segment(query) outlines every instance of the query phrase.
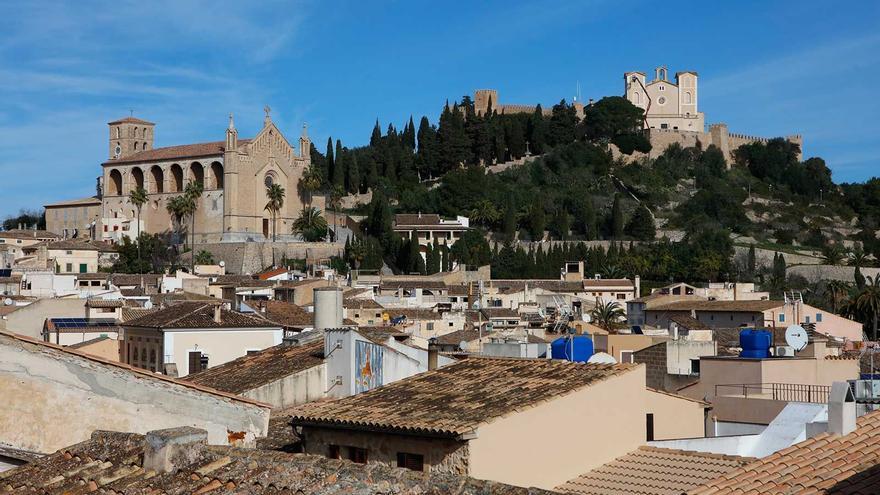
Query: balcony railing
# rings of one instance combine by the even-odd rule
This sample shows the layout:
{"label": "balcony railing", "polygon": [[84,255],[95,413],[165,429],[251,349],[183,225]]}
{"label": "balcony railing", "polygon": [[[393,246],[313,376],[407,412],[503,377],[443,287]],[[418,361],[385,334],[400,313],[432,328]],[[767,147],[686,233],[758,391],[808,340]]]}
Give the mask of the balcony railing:
{"label": "balcony railing", "polygon": [[715,385],[715,397],[737,397],[792,402],[827,403],[831,386],[804,384],[772,383],[764,383],[760,384],[721,384]]}

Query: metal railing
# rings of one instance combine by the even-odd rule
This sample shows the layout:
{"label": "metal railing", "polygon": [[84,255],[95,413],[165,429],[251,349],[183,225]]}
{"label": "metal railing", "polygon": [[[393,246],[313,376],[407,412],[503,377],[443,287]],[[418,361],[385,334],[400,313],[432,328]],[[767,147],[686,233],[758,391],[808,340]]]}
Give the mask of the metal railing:
{"label": "metal railing", "polygon": [[730,397],[738,397],[792,402],[827,403],[831,387],[823,385],[776,383],[762,383],[760,384],[721,384],[715,385],[715,396]]}

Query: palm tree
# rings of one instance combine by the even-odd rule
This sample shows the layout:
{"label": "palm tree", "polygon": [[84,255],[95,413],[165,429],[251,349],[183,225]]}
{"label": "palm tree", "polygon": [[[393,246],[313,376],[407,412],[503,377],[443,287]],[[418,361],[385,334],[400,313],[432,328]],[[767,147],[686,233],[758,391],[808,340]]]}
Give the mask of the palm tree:
{"label": "palm tree", "polygon": [[306,242],[317,242],[325,238],[327,234],[328,228],[326,219],[321,215],[321,211],[317,208],[309,206],[303,208],[300,217],[295,220],[293,226],[293,232],[300,234]]}
{"label": "palm tree", "polygon": [[271,213],[272,217],[272,241],[275,242],[276,238],[276,216],[283,206],[285,197],[285,189],[276,183],[273,183],[266,188],[266,195],[268,199],[265,209]]}
{"label": "palm tree", "polygon": [[855,298],[855,306],[866,315],[870,315],[873,321],[873,340],[877,341],[878,329],[878,316],[880,316],[880,276],[871,277],[867,277],[868,283],[865,287]]}
{"label": "palm tree", "polygon": [[198,208],[199,199],[202,195],[203,191],[203,183],[195,181],[190,181],[185,188],[184,193],[187,215],[189,215],[191,223],[191,235],[190,250],[192,251],[191,262],[191,272],[194,272],[195,257],[194,246],[194,241],[195,229],[194,225],[195,221],[195,214]]}
{"label": "palm tree", "polygon": [[176,226],[176,234],[180,235],[180,228],[184,222],[187,212],[187,206],[185,196],[176,196],[169,199],[166,206],[167,210],[172,217],[173,222]]}
{"label": "palm tree", "polygon": [[344,195],[344,189],[339,185],[334,185],[330,193],[328,207],[330,209],[334,212],[334,226],[333,224],[334,241],[338,240],[337,229],[337,223],[338,225],[337,217],[342,205],[342,198]]}
{"label": "palm tree", "polygon": [[625,318],[625,314],[619,303],[615,301],[598,301],[595,307],[591,310],[590,314],[592,318],[592,322],[605,330],[610,332],[616,330],[621,324]]}
{"label": "palm tree", "polygon": [[834,313],[838,313],[839,306],[843,295],[847,294],[850,288],[849,284],[843,281],[837,280],[829,280],[826,285],[827,290],[830,294],[831,298],[832,309]]}
{"label": "palm tree", "polygon": [[495,222],[499,219],[501,214],[492,202],[486,199],[483,199],[478,202],[470,212],[471,218],[475,223],[478,223],[488,227],[491,224]]}
{"label": "palm tree", "polygon": [[140,229],[140,224],[142,207],[148,201],[147,193],[143,187],[138,187],[130,192],[129,201],[135,206],[137,213],[137,236],[138,266],[140,271],[141,254]]}
{"label": "palm tree", "polygon": [[312,194],[320,188],[323,180],[319,170],[313,166],[309,166],[304,172],[300,180],[298,185],[302,193],[307,199],[307,204],[311,207],[312,199]]}
{"label": "palm tree", "polygon": [[849,254],[849,266],[865,266],[867,259],[867,254],[864,250],[862,243],[856,242],[851,250]]}

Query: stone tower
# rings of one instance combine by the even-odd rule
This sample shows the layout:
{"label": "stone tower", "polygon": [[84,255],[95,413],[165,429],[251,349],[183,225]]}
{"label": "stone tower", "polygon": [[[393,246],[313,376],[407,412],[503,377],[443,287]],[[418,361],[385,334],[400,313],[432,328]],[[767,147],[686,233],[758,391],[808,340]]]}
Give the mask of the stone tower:
{"label": "stone tower", "polygon": [[112,160],[129,156],[141,151],[153,149],[154,131],[155,124],[144,120],[132,117],[128,117],[108,123],[109,129],[109,159]]}
{"label": "stone tower", "polygon": [[499,107],[498,91],[493,89],[481,89],[475,91],[474,103],[475,113],[478,115],[482,115],[486,113],[491,101],[491,106],[496,111]]}

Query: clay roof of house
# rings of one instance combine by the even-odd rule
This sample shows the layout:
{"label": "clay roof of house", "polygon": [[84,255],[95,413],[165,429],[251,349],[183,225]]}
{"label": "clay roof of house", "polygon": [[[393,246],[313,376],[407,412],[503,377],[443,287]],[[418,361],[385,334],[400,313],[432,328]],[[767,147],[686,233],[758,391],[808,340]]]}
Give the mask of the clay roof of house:
{"label": "clay roof of house", "polygon": [[536,279],[526,280],[519,280],[493,279],[486,284],[490,287],[497,288],[500,294],[507,294],[519,292],[523,290],[527,284],[529,288],[537,288],[546,290],[552,292],[584,292],[583,282],[579,281],[541,280]]}
{"label": "clay roof of house", "polygon": [[210,279],[210,285],[248,285],[259,282],[256,278],[250,275],[225,274],[225,275],[210,276],[206,277]]}
{"label": "clay roof of house", "polygon": [[35,251],[41,247],[45,246],[48,250],[80,250],[106,252],[115,252],[116,250],[112,244],[101,241],[72,239],[65,239],[67,240],[45,241],[28,246],[22,247],[23,251]]}
{"label": "clay roof of house", "polygon": [[508,308],[498,307],[490,307],[481,309],[482,314],[489,318],[519,318],[520,316],[516,310]]}
{"label": "clay roof of house", "polygon": [[311,455],[293,455],[272,450],[248,449],[225,446],[193,445],[186,455],[176,459],[178,469],[168,473],[160,473],[144,468],[145,437],[140,434],[96,431],[90,440],[65,448],[0,475],[0,492],[56,494],[84,493],[89,491],[125,495],[150,493],[177,494],[194,494],[269,493],[311,495],[351,494],[360,495],[381,493],[471,495],[540,495],[553,493],[544,490],[520,487],[448,474],[416,472],[375,463],[363,464]]}
{"label": "clay roof of house", "polygon": [[396,214],[394,218],[395,226],[416,226],[439,225],[441,220],[440,214]]}
{"label": "clay roof of house", "polygon": [[257,315],[221,309],[220,323],[214,320],[214,309],[217,304],[198,302],[182,302],[171,306],[167,307],[124,322],[124,326],[164,329],[199,328],[272,328],[280,326]]}
{"label": "clay roof of house", "polygon": [[299,346],[283,344],[271,347],[251,355],[243,356],[234,360],[185,377],[187,381],[231,393],[240,394],[321,364],[324,360],[324,343],[322,339]]}
{"label": "clay roof of house", "polygon": [[111,279],[111,273],[106,273],[98,272],[96,273],[80,273],[76,274],[77,280],[98,280],[103,281]]}
{"label": "clay roof of house", "polygon": [[131,116],[116,120],[108,123],[108,125],[118,124],[125,123],[132,123],[150,125],[155,125],[154,123],[141,119]]}
{"label": "clay roof of house", "polygon": [[47,208],[54,207],[74,206],[91,205],[98,205],[102,204],[101,199],[95,196],[88,197],[64,201],[57,202],[43,205]]}
{"label": "clay roof of house", "polygon": [[22,275],[14,274],[16,275],[4,276],[0,276],[0,283],[20,283],[22,278]]}
{"label": "clay roof of house", "polygon": [[12,305],[0,305],[0,317],[5,316],[19,309],[24,306]]}
{"label": "clay roof of house", "polygon": [[278,267],[280,268],[270,269],[257,274],[257,278],[261,280],[267,280],[272,277],[284,274],[288,272],[288,269],[285,267]]}
{"label": "clay roof of house", "polygon": [[649,387],[645,387],[648,391],[672,397],[696,403],[704,407],[711,407],[711,403],[701,400],[689,397],[679,394],[663,390],[653,388]]}
{"label": "clay roof of house", "polygon": [[343,307],[350,309],[381,309],[384,307],[374,300],[370,299],[344,298],[343,301]]}
{"label": "clay roof of house", "polygon": [[639,365],[629,364],[603,365],[574,363],[558,360],[487,358],[472,358],[397,381],[357,395],[333,401],[304,404],[293,412],[293,425],[314,425],[322,427],[380,430],[436,436],[455,437],[475,431],[479,426],[504,416],[589,386],[594,383],[634,370]]}
{"label": "clay roof of house", "polygon": [[681,327],[688,330],[701,330],[710,329],[710,327],[689,315],[681,314],[676,314],[669,317],[669,321],[670,320],[676,323]]}
{"label": "clay roof of house", "polygon": [[407,289],[444,289],[447,287],[444,281],[430,280],[382,280],[380,283],[380,290],[396,289],[400,288]]}
{"label": "clay roof of house", "polygon": [[555,488],[557,492],[582,495],[614,495],[621,494],[644,495],[679,495],[755,460],[751,458],[644,446],[579,476]]}
{"label": "clay roof of house", "polygon": [[268,320],[280,325],[287,327],[298,327],[313,326],[314,314],[307,311],[300,306],[295,304],[277,300],[268,300],[266,301],[260,301],[256,303],[258,310],[263,311],[262,315]]}
{"label": "clay roof of house", "polygon": [[[225,151],[225,141],[216,141],[201,143],[189,144],[157,148],[141,151],[128,156],[107,161],[102,165],[110,165],[120,163],[147,162],[188,158],[213,157],[222,155]],[[237,144],[241,145],[249,143],[251,139],[239,139]]]}
{"label": "clay roof of house", "polygon": [[405,316],[409,320],[438,320],[442,319],[442,314],[438,312],[427,309],[409,308],[388,308],[384,310],[389,314],[390,318],[393,318],[401,316]]}
{"label": "clay roof of house", "polygon": [[867,494],[876,493],[880,484],[880,411],[874,411],[857,419],[857,428],[851,433],[841,436],[825,432],[718,477],[688,493],[704,495],[783,493],[788,494],[827,494],[836,493]]}
{"label": "clay roof of house", "polygon": [[453,285],[447,285],[447,291],[448,295],[453,296],[463,296],[468,295],[468,286],[465,284],[455,284]]}
{"label": "clay roof of house", "polygon": [[163,274],[121,274],[117,273],[111,275],[110,278],[112,284],[118,287],[125,286],[140,286],[142,282],[147,286],[159,286]]}
{"label": "clay roof of house", "polygon": [[251,399],[221,391],[157,373],[93,355],[70,347],[66,347],[6,331],[0,329],[0,339],[7,339],[12,342],[23,347],[30,346],[36,346],[40,351],[50,355],[57,352],[75,355],[98,366],[106,366],[126,371],[136,375],[138,379],[157,380],[178,385],[228,399],[251,404],[270,409],[270,405]]}
{"label": "clay roof of house", "polygon": [[631,288],[635,287],[633,281],[626,279],[591,279],[583,279],[583,286],[586,288],[609,287]]}
{"label": "clay roof of house", "polygon": [[92,298],[86,300],[85,306],[92,308],[120,308],[126,305],[125,301],[121,299],[90,299]]}
{"label": "clay roof of house", "polygon": [[730,312],[762,312],[771,309],[780,307],[784,305],[784,301],[762,300],[739,300],[735,301],[709,300],[694,300],[690,301],[679,301],[657,306],[649,310],[654,311],[707,311]]}
{"label": "clay roof of house", "polygon": [[136,318],[150,314],[154,312],[159,311],[159,308],[152,308],[148,309],[144,308],[128,307],[123,307],[121,310],[121,317],[120,319],[123,323]]}
{"label": "clay roof of house", "polygon": [[97,343],[107,340],[111,338],[105,335],[101,335],[101,336],[81,342],[69,345],[68,347],[74,349],[78,349],[90,346]]}
{"label": "clay roof of house", "polygon": [[0,238],[31,239],[61,239],[60,235],[44,230],[20,229],[9,229],[11,230],[0,231]]}

